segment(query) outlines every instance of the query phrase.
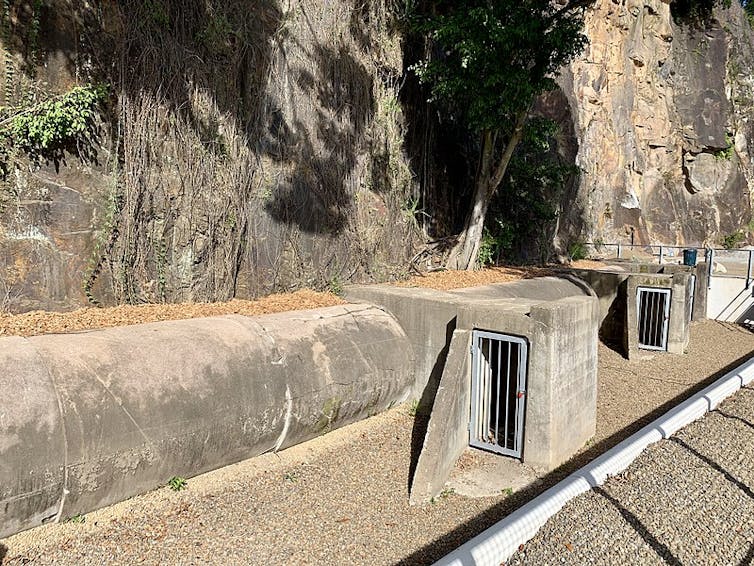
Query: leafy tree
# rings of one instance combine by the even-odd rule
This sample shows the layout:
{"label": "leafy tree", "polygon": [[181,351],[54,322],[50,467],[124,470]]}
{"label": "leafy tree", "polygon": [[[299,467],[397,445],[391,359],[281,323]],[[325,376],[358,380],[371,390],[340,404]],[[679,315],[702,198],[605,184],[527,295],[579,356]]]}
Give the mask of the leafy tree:
{"label": "leafy tree", "polygon": [[579,171],[576,166],[563,164],[554,150],[558,128],[552,120],[535,117],[526,125],[524,137],[514,153],[504,179],[505,190],[499,191],[491,201],[479,256],[480,264],[494,263],[502,259],[534,260],[544,263],[549,257],[552,250],[552,240],[556,230],[559,216],[558,204],[568,183],[574,180]]}
{"label": "leafy tree", "polygon": [[433,101],[453,119],[463,121],[479,137],[479,155],[471,207],[459,238],[450,255],[449,268],[473,269],[476,265],[486,215],[491,201],[502,182],[514,151],[522,138],[532,103],[537,96],[556,87],[554,78],[561,67],[582,51],[587,41],[582,32],[584,12],[593,0],[438,0],[430,13],[419,14],[417,26],[434,45],[433,54],[414,67],[419,79],[429,87]]}

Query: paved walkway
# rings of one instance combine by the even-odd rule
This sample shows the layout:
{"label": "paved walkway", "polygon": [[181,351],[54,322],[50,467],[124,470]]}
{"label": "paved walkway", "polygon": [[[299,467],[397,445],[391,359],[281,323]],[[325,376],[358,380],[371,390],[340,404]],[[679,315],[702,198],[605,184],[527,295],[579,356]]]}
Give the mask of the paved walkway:
{"label": "paved walkway", "polygon": [[611,479],[603,486],[571,501],[541,529],[537,536],[509,561],[508,565],[531,564],[605,564],[740,565],[751,564],[754,557],[754,388],[746,387],[722,404],[717,410],[687,427],[670,439],[651,446],[621,475]]}

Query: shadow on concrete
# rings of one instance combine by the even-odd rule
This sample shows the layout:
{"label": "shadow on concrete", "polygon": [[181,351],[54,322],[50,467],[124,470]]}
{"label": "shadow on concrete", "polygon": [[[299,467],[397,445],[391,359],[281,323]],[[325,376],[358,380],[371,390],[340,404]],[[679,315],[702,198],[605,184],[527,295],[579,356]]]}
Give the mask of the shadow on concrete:
{"label": "shadow on concrete", "polygon": [[681,562],[675,557],[670,549],[653,535],[638,517],[624,506],[614,497],[601,487],[595,487],[594,491],[615,507],[624,519],[635,531],[653,550],[663,562],[669,565],[676,566],[681,566]]}
{"label": "shadow on concrete", "polygon": [[402,566],[412,566],[432,564],[462,544],[480,533],[576,471],[694,394],[708,386],[750,358],[750,354],[739,358],[714,374],[663,404],[643,417],[579,454],[557,469],[544,476],[541,481],[509,497],[401,560],[398,564]]}
{"label": "shadow on concrete", "polygon": [[446,340],[445,345],[438,356],[434,365],[428,381],[416,408],[411,440],[411,449],[408,478],[408,488],[410,492],[418,462],[421,452],[439,385],[445,365],[451,342],[457,323],[457,317],[453,317],[446,326]]}

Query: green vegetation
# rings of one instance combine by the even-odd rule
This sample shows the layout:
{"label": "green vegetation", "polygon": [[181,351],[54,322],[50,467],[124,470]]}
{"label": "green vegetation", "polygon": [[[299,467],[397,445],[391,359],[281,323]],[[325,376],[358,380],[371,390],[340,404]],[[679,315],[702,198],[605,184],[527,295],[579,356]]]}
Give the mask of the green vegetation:
{"label": "green vegetation", "polygon": [[20,107],[0,107],[0,175],[4,180],[13,169],[20,152],[28,154],[34,160],[45,159],[57,161],[61,159],[65,149],[71,150],[86,158],[96,130],[97,107],[106,97],[107,87],[100,85],[78,86],[68,92],[30,106]]}
{"label": "green vegetation", "polygon": [[505,244],[505,240],[497,237],[492,234],[489,229],[485,227],[480,246],[478,256],[478,264],[483,267],[495,264],[499,259],[499,255]]}
{"label": "green vegetation", "polygon": [[176,491],[182,491],[188,487],[188,483],[186,479],[182,477],[178,476],[174,476],[169,479],[167,485],[171,490]]}
{"label": "green vegetation", "polygon": [[170,19],[164,5],[161,0],[145,0],[144,5],[151,21],[159,28],[165,29],[169,27]]}
{"label": "green vegetation", "polygon": [[577,261],[585,259],[588,257],[588,251],[586,246],[584,242],[579,241],[575,241],[570,244],[568,248],[568,254],[571,261]]}
{"label": "green vegetation", "polygon": [[43,152],[64,146],[88,133],[96,116],[96,107],[106,96],[107,88],[101,85],[95,86],[89,85],[76,87],[68,92],[25,109],[9,108],[0,108],[0,113],[3,117],[0,121],[0,128],[13,139],[13,143],[30,152]]}
{"label": "green vegetation", "polygon": [[68,518],[65,522],[69,523],[78,524],[83,524],[86,520],[86,519],[85,515],[79,513],[75,515]]}
{"label": "green vegetation", "polygon": [[713,154],[716,159],[721,160],[730,160],[733,156],[735,148],[734,147],[734,141],[730,134],[726,134],[725,138],[726,140],[726,147],[717,151]]}
{"label": "green vegetation", "polygon": [[499,191],[492,200],[479,255],[479,262],[483,265],[505,261],[531,260],[545,263],[551,255],[551,244],[559,215],[558,204],[561,200],[563,188],[575,180],[578,171],[577,167],[561,164],[555,149],[555,140],[558,134],[557,127],[552,121],[540,118],[532,118],[527,125],[524,137],[513,155],[504,183],[506,190]]}
{"label": "green vegetation", "polygon": [[208,19],[207,23],[203,30],[197,34],[197,38],[207,49],[211,53],[215,55],[223,55],[232,50],[238,33],[233,27],[225,14],[217,13]]}
{"label": "green vegetation", "polygon": [[754,29],[754,2],[751,0],[742,0],[742,4],[748,21],[750,26]]}
{"label": "green vegetation", "polygon": [[[13,198],[16,189],[10,176],[11,172],[16,168],[20,158],[27,156],[34,162],[41,160],[48,160],[57,163],[62,159],[65,149],[77,154],[86,159],[91,156],[90,152],[96,131],[97,107],[106,96],[107,87],[89,85],[77,87],[68,92],[36,104],[0,107],[0,212],[4,209],[7,203]],[[6,88],[6,100],[8,95]]]}
{"label": "green vegetation", "polygon": [[343,283],[339,275],[335,274],[330,279],[328,282],[328,289],[332,294],[343,297],[344,292],[344,288]]}
{"label": "green vegetation", "polygon": [[456,492],[453,488],[444,488],[437,497],[431,497],[429,501],[432,506],[436,504],[440,501],[445,500]]}
{"label": "green vegetation", "polygon": [[435,53],[413,67],[421,82],[429,88],[432,100],[450,121],[462,124],[478,137],[478,165],[471,207],[457,244],[451,252],[449,267],[472,269],[478,260],[485,218],[491,201],[505,177],[515,149],[523,138],[533,100],[539,95],[556,87],[554,77],[561,68],[583,49],[587,41],[582,32],[584,12],[593,0],[572,0],[557,4],[548,0],[500,0],[496,2],[481,0],[440,0],[422,10],[414,7],[415,28],[423,33],[434,48],[427,52]]}
{"label": "green vegetation", "polygon": [[721,244],[726,250],[731,250],[739,247],[741,243],[745,242],[746,237],[745,233],[739,229],[738,231],[728,234],[722,237]]}
{"label": "green vegetation", "polygon": [[408,414],[411,417],[416,417],[418,411],[419,405],[419,400],[417,399],[413,399],[409,407]]}

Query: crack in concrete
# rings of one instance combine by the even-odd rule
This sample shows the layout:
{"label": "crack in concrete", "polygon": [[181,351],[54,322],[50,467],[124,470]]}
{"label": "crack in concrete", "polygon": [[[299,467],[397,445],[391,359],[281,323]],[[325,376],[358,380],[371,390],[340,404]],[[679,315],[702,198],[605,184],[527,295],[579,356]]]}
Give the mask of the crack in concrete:
{"label": "crack in concrete", "polygon": [[[121,401],[101,378],[85,363],[81,362],[85,369],[87,370],[112,398],[136,428],[141,435],[148,444],[154,444],[146,434],[142,428]],[[113,372],[108,374],[108,378],[112,376]]]}

